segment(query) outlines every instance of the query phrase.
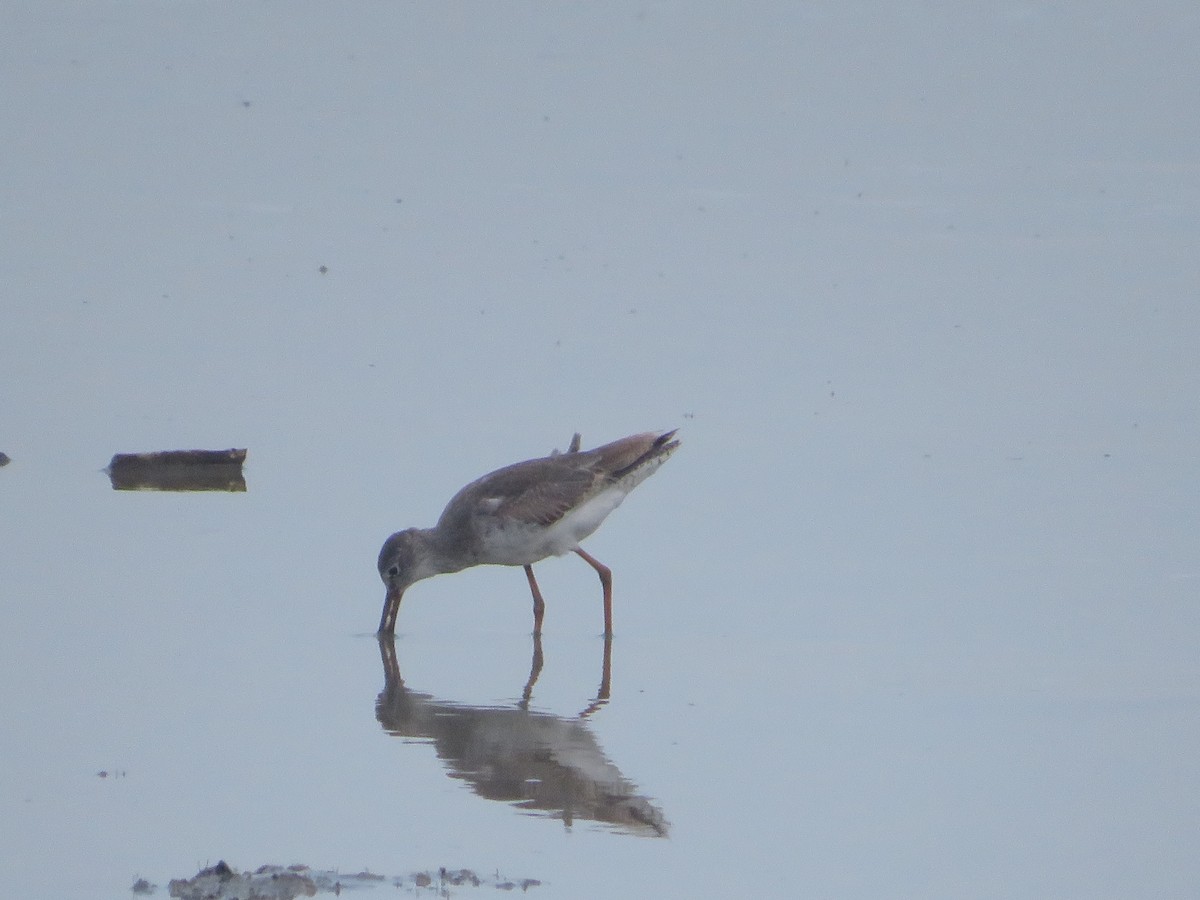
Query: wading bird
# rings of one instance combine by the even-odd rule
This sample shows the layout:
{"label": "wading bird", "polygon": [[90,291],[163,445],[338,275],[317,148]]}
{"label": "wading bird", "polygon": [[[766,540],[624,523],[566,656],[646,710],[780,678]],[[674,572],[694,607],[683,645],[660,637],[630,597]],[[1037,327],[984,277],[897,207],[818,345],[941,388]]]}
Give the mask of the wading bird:
{"label": "wading bird", "polygon": [[575,435],[568,451],[503,467],[465,486],[450,500],[434,528],[412,528],[390,535],[379,554],[378,569],[387,589],[378,635],[391,637],[404,591],[420,579],[486,564],[524,567],[533,598],[534,634],[540,634],[545,604],[531,565],[550,556],[575,552],[598,572],[603,589],[604,635],[612,635],[612,599],[611,570],[579,547],[632,490],[652,473],[680,446],[673,431],[633,435],[587,451],[579,451],[579,434]]}

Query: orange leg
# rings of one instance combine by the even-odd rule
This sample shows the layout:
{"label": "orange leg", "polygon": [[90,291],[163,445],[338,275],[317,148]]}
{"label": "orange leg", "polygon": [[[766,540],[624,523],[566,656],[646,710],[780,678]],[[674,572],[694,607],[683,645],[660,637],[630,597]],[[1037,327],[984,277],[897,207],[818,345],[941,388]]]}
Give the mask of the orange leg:
{"label": "orange leg", "polygon": [[544,602],[533,572],[532,566],[527,564],[524,567],[532,594],[533,601],[534,628],[533,633],[535,637],[541,636],[542,624],[544,613]]}
{"label": "orange leg", "polygon": [[599,576],[603,590],[604,616],[605,624],[604,637],[612,637],[612,591],[611,570],[579,547],[573,551],[595,569]]}

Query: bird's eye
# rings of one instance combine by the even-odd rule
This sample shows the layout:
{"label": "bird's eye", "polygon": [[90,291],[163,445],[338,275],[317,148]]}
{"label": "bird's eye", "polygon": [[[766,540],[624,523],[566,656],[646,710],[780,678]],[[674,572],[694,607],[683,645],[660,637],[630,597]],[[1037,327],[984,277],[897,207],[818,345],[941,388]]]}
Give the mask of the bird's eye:
{"label": "bird's eye", "polygon": [[396,578],[399,574],[399,565],[392,565],[387,571],[389,578]]}

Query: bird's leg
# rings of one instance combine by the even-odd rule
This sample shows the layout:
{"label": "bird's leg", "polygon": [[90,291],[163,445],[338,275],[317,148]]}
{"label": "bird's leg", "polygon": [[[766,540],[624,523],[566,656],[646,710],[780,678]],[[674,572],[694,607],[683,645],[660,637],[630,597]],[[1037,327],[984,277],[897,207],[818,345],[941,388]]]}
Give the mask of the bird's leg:
{"label": "bird's leg", "polygon": [[604,616],[605,624],[604,637],[612,637],[612,591],[611,570],[602,563],[580,548],[575,548],[574,552],[595,569],[599,576],[603,590]]}
{"label": "bird's leg", "polygon": [[539,637],[541,633],[544,610],[544,602],[533,572],[532,566],[527,564],[524,567],[532,594],[533,600],[534,629],[533,633],[535,637]]}

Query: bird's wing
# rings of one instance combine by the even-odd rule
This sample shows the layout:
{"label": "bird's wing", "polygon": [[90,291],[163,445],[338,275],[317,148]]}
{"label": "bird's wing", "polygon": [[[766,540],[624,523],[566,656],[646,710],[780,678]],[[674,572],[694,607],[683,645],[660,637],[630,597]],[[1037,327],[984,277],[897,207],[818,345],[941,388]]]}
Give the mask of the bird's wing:
{"label": "bird's wing", "polygon": [[589,465],[572,465],[568,454],[555,457],[523,463],[495,472],[480,484],[478,494],[480,508],[512,521],[545,526],[555,522],[576,505],[594,488],[598,475]]}

